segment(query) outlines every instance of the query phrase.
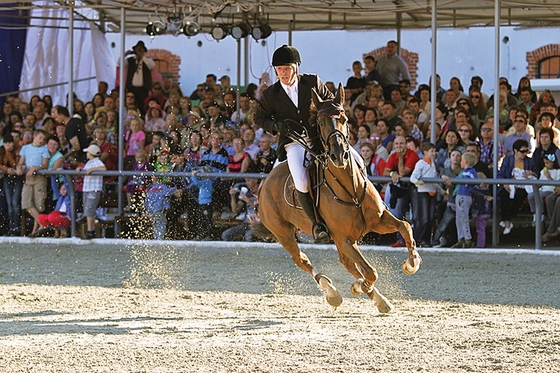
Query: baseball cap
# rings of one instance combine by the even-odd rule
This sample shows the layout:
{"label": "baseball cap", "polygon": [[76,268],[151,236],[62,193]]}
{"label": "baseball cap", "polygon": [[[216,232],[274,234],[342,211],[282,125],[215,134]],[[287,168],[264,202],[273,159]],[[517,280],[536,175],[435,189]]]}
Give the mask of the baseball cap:
{"label": "baseball cap", "polygon": [[101,152],[99,146],[93,144],[83,150],[83,152],[86,152],[91,154],[94,156],[99,156]]}
{"label": "baseball cap", "polygon": [[230,77],[228,75],[224,75],[218,80],[223,81],[221,80],[226,80],[230,81]]}

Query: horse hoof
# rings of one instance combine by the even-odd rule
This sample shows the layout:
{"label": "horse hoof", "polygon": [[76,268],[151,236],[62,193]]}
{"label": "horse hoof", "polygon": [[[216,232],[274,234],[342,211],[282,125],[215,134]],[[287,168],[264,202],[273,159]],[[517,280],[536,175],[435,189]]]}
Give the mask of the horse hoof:
{"label": "horse hoof", "polygon": [[374,303],[380,313],[385,314],[393,312],[395,308],[385,296],[383,296],[374,286],[373,290],[367,295],[374,301]]}
{"label": "horse hoof", "polygon": [[340,293],[333,284],[331,280],[324,276],[321,276],[318,281],[319,285],[321,289],[325,290],[326,294],[326,299],[329,305],[335,308],[339,307],[342,303],[342,297]]}
{"label": "horse hoof", "polygon": [[417,272],[420,266],[421,265],[415,263],[414,267],[409,264],[409,260],[408,259],[404,261],[402,265],[402,269],[403,273],[407,275],[411,275]]}
{"label": "horse hoof", "polygon": [[363,279],[357,279],[357,280],[353,282],[351,286],[350,291],[352,295],[357,296],[364,293],[363,292],[362,286],[363,284]]}

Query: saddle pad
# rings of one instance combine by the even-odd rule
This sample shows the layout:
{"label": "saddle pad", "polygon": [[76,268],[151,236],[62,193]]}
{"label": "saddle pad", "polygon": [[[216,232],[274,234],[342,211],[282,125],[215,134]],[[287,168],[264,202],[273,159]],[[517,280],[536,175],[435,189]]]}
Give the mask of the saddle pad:
{"label": "saddle pad", "polygon": [[295,184],[294,184],[292,175],[290,173],[286,179],[284,186],[284,197],[286,202],[289,206],[301,209],[301,204],[300,206],[297,196],[296,198],[296,193]]}

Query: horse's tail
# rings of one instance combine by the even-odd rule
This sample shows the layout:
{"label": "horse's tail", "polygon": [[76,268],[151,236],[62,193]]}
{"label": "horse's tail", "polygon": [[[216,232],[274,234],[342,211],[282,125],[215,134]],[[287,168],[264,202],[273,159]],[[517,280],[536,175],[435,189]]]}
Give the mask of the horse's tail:
{"label": "horse's tail", "polygon": [[275,237],[272,233],[260,220],[257,220],[250,223],[250,226],[254,235],[261,238],[265,238],[269,239],[271,238],[275,238]]}

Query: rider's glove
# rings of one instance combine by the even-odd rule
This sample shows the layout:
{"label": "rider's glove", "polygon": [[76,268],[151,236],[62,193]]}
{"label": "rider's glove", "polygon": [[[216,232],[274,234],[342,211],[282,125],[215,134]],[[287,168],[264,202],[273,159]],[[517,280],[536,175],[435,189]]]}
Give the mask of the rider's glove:
{"label": "rider's glove", "polygon": [[287,133],[289,128],[287,122],[283,120],[280,120],[275,123],[274,129],[278,134],[281,137],[285,136]]}

